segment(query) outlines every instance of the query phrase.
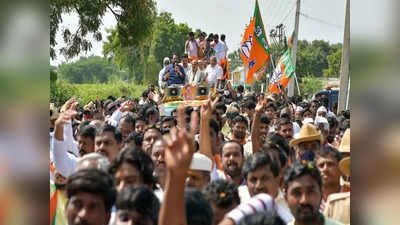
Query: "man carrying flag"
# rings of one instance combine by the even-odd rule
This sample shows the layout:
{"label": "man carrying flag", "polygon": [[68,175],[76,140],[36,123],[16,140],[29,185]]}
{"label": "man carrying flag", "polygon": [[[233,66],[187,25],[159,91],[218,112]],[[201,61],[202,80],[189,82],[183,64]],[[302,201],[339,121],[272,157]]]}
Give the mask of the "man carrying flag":
{"label": "man carrying flag", "polygon": [[254,79],[254,73],[269,60],[270,54],[266,37],[262,20],[257,0],[256,1],[254,15],[251,22],[248,26],[245,32],[243,39],[241,43],[241,57],[248,69],[247,77],[246,80],[247,84],[251,84]]}

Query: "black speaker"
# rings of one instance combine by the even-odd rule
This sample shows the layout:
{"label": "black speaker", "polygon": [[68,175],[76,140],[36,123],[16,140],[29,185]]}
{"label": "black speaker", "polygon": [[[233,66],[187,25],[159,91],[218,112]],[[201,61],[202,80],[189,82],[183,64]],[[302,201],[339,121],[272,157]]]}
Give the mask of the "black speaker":
{"label": "black speaker", "polygon": [[182,88],[180,87],[167,87],[166,90],[166,97],[175,97],[182,96]]}
{"label": "black speaker", "polygon": [[195,95],[196,97],[201,96],[208,96],[209,92],[209,87],[205,86],[200,86],[196,87],[195,91]]}

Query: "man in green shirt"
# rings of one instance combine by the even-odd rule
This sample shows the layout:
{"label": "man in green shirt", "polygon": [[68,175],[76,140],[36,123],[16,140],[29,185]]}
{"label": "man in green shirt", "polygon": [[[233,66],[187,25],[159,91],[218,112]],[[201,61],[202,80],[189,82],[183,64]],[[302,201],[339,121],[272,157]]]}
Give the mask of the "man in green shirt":
{"label": "man in green shirt", "polygon": [[323,214],[319,212],[319,209],[322,198],[322,179],[319,170],[310,162],[303,163],[293,163],[287,170],[284,177],[284,184],[286,192],[285,194],[285,198],[295,219],[287,224],[289,225],[342,225],[342,223],[326,218]]}

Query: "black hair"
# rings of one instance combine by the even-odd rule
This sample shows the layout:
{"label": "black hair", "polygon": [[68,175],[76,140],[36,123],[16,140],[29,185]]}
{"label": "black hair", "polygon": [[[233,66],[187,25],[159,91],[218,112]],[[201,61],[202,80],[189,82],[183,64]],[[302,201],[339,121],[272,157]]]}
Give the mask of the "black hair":
{"label": "black hair", "polygon": [[136,211],[142,215],[147,216],[153,221],[153,224],[157,224],[160,207],[160,203],[158,199],[151,189],[144,185],[140,185],[135,187],[128,187],[123,189],[118,195],[116,201],[116,206],[117,210],[125,210]]}
{"label": "black hair", "polygon": [[98,136],[105,132],[109,132],[113,133],[114,139],[118,142],[116,143],[121,143],[123,138],[122,137],[122,133],[120,129],[108,124],[103,124],[103,125],[98,128],[97,128],[96,132],[96,136]]}
{"label": "black hair", "polygon": [[274,160],[272,152],[274,151],[274,152],[278,153],[279,157],[279,161],[281,166],[281,168],[283,168],[287,165],[288,161],[288,157],[285,152],[279,145],[267,142],[265,142],[261,147],[261,151],[268,153],[273,160]]}
{"label": "black hair", "polygon": [[128,143],[132,141],[134,141],[135,145],[137,146],[141,146],[142,144],[143,138],[143,134],[134,132],[131,132],[126,138],[124,141],[124,143]]}
{"label": "black hair", "polygon": [[279,130],[280,130],[283,125],[290,124],[292,125],[292,122],[290,121],[291,120],[285,117],[282,118],[279,118],[276,123],[275,125],[278,131]]}
{"label": "black hair", "polygon": [[265,166],[269,166],[269,168],[275,177],[279,176],[279,169],[277,163],[265,152],[256,152],[247,158],[243,164],[242,175],[246,180],[248,175],[248,174],[255,171],[260,168]]}
{"label": "black hair", "polygon": [[239,221],[238,225],[286,225],[286,224],[276,213],[268,212],[258,212],[256,213],[247,215]]}
{"label": "black hair", "polygon": [[193,111],[193,107],[191,106],[188,106],[184,107],[184,112],[186,116],[190,116]]}
{"label": "black hair", "polygon": [[119,122],[124,121],[128,122],[129,123],[134,127],[135,127],[135,118],[131,116],[128,114],[123,116],[122,116],[119,121]]}
{"label": "black hair", "polygon": [[264,115],[262,115],[260,121],[260,123],[267,124],[269,125],[271,120],[270,119],[268,116]]}
{"label": "black hair", "polygon": [[183,54],[181,58],[181,59],[188,58],[188,54]]}
{"label": "black hair", "polygon": [[163,118],[161,122],[162,125],[164,122],[173,121],[176,127],[177,123],[177,121],[175,117],[171,116],[167,116]]}
{"label": "black hair", "polygon": [[272,146],[279,146],[281,150],[285,151],[284,152],[287,156],[289,155],[290,147],[288,141],[281,135],[277,133],[273,133],[273,134],[267,137],[266,143],[267,143]]}
{"label": "black hair", "polygon": [[230,143],[234,143],[238,145],[240,148],[242,156],[244,156],[244,149],[242,144],[235,140],[230,140],[226,141],[222,144],[220,153],[222,157],[222,155],[223,151],[222,151],[225,145]]}
{"label": "black hair", "polygon": [[153,172],[154,168],[153,163],[149,155],[143,151],[138,147],[125,147],[111,162],[108,171],[110,174],[115,175],[115,174],[119,168],[123,163],[127,163],[135,167],[140,173],[143,178],[143,183],[150,185],[154,185],[154,179]]}
{"label": "black hair", "polygon": [[218,102],[215,107],[217,109],[222,109],[223,111],[223,113],[225,113],[227,109],[226,105],[222,102]]}
{"label": "black hair", "polygon": [[207,199],[209,203],[214,202],[218,207],[226,209],[230,207],[235,203],[239,205],[240,204],[240,200],[238,192],[238,188],[236,184],[232,182],[226,180],[220,179],[222,180],[216,180],[208,184],[203,191],[203,192]]}
{"label": "black hair", "polygon": [[339,124],[337,119],[334,117],[328,117],[327,119],[329,124],[329,128],[332,129],[338,126],[338,124]]}
{"label": "black hair", "polygon": [[225,34],[221,34],[220,39],[222,40],[220,41],[225,41],[226,35]]}
{"label": "black hair", "polygon": [[81,128],[90,124],[91,120],[85,120],[87,121],[83,121],[79,124],[78,129],[82,129]]}
{"label": "black hair", "polygon": [[98,169],[91,168],[89,169],[83,169],[78,171],[74,173],[68,177],[66,186],[67,196],[69,200],[71,197],[81,192],[99,195],[103,198],[106,211],[110,211],[115,201],[117,195],[115,185],[113,180],[111,176],[107,173],[103,171]]}
{"label": "black hair", "polygon": [[244,117],[245,116],[239,115],[237,116],[233,119],[233,124],[235,124],[241,122],[245,123],[247,128],[248,124],[248,120]]}
{"label": "black hair", "polygon": [[312,162],[306,163],[295,162],[290,166],[288,167],[283,178],[284,182],[284,187],[286,191],[288,191],[289,183],[296,179],[305,175],[310,175],[318,184],[321,191],[322,187],[322,179],[319,171]]}
{"label": "black hair", "polygon": [[149,92],[150,91],[146,90],[142,92],[142,96],[143,98],[147,98],[149,93]]}
{"label": "black hair", "polygon": [[239,85],[237,88],[237,89],[241,94],[244,90],[244,86],[243,85]]}
{"label": "black hair", "polygon": [[213,38],[218,40],[219,39],[219,35],[218,34],[214,34],[213,37]]}
{"label": "black hair", "polygon": [[250,100],[248,100],[244,103],[244,107],[247,109],[255,109],[256,105],[256,103],[252,100],[248,99]]}
{"label": "black hair", "polygon": [[189,225],[211,225],[213,220],[213,213],[212,209],[205,196],[203,193],[193,188],[186,188],[185,191],[185,204],[187,223]]}
{"label": "black hair", "polygon": [[86,125],[81,127],[80,126],[79,132],[78,130],[77,136],[81,136],[93,139],[94,141],[96,134],[96,127],[93,125]]}
{"label": "black hair", "polygon": [[209,123],[210,128],[214,130],[217,135],[218,135],[219,131],[220,131],[220,127],[217,122],[213,119],[211,119],[210,118]]}
{"label": "black hair", "polygon": [[236,116],[240,115],[237,111],[234,111],[226,113],[226,117],[230,119],[234,119]]}
{"label": "black hair", "polygon": [[341,153],[335,148],[331,146],[322,146],[320,149],[315,152],[315,156],[314,160],[316,163],[317,157],[322,157],[326,158],[328,156],[333,156],[337,161],[339,163],[343,157]]}
{"label": "black hair", "polygon": [[147,118],[151,115],[156,114],[158,112],[156,108],[154,107],[151,107],[147,108],[144,114],[145,118]]}
{"label": "black hair", "polygon": [[328,109],[329,107],[328,108],[329,104],[329,100],[327,96],[323,95],[323,97],[322,95],[320,99],[319,102],[320,100],[320,105],[321,105]]}
{"label": "black hair", "polygon": [[286,225],[286,224],[276,213],[268,212],[258,212],[256,213],[247,215],[239,221],[238,225]]}
{"label": "black hair", "polygon": [[275,102],[268,102],[266,106],[266,108],[269,108],[271,107],[275,110],[273,111],[277,111],[277,106]]}

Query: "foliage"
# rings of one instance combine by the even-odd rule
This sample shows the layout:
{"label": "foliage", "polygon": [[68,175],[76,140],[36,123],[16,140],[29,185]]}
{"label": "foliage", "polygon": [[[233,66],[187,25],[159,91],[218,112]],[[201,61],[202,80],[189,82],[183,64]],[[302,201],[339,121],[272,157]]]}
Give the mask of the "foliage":
{"label": "foliage", "polygon": [[150,33],[152,28],[153,18],[156,12],[155,0],[113,0],[93,1],[71,0],[67,1],[59,0],[50,0],[50,58],[55,59],[57,54],[54,48],[57,44],[56,39],[56,34],[59,30],[59,26],[62,22],[62,14],[77,13],[79,17],[79,28],[73,33],[67,28],[61,30],[64,41],[67,44],[59,50],[67,58],[71,58],[78,55],[82,51],[89,51],[93,46],[87,37],[91,33],[96,41],[101,41],[102,37],[100,29],[104,15],[108,11],[112,13],[117,21],[116,29],[120,35],[120,42],[123,47],[128,46],[138,46]]}
{"label": "foliage", "polygon": [[231,75],[232,73],[236,68],[244,65],[240,53],[240,48],[235,51],[229,54],[228,53],[229,65],[229,71]]}
{"label": "foliage", "polygon": [[328,56],[333,55],[331,54],[336,54],[338,50],[342,48],[342,44],[334,44],[330,45],[328,42],[321,40],[315,40],[311,42],[304,40],[299,40],[297,46],[296,69],[296,73],[299,78],[304,76],[311,75],[318,77],[322,77],[324,73],[323,71],[329,67]]}
{"label": "foliage", "polygon": [[134,98],[140,97],[143,91],[147,89],[147,86],[142,85],[138,85],[134,83],[125,82],[113,75],[108,83],[98,84],[71,84],[65,81],[59,80],[50,83],[50,102],[54,102],[57,106],[61,106],[66,101],[73,96],[77,96],[81,107],[91,101],[95,101],[97,95],[100,99],[104,99],[111,95],[117,98],[123,96]]}
{"label": "foliage", "polygon": [[328,68],[323,70],[324,75],[326,78],[333,77],[339,77],[340,73],[341,61],[342,51],[343,50],[339,49],[334,53],[332,54],[327,56],[328,66]]}
{"label": "foliage", "polygon": [[77,91],[77,89],[71,84],[67,82],[66,82],[59,79],[51,81],[50,82],[50,101],[51,103],[55,103],[56,106],[60,106],[65,103],[68,99],[75,95]]}
{"label": "foliage", "polygon": [[71,63],[65,63],[59,66],[59,72],[61,77],[71,83],[103,83],[107,82],[110,75],[115,74],[122,79],[126,78],[126,74],[123,73],[123,71],[119,71],[118,67],[114,63],[110,62],[106,59],[102,58],[98,56],[92,56],[87,58],[82,56],[78,61]]}
{"label": "foliage", "polygon": [[306,99],[310,98],[314,94],[319,91],[323,89],[323,83],[321,79],[322,78],[318,78],[311,75],[307,75],[307,76],[301,78],[301,81],[299,80],[300,91],[303,98]]}

